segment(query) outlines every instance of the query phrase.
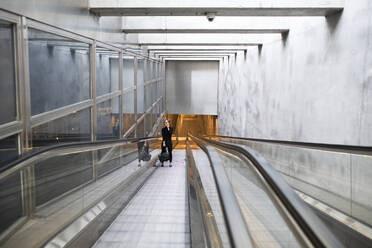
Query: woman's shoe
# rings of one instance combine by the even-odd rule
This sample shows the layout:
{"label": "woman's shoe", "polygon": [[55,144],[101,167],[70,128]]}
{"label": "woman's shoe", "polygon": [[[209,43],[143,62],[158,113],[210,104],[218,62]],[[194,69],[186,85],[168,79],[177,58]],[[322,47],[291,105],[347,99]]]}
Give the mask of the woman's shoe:
{"label": "woman's shoe", "polygon": [[165,164],[161,163],[161,167],[164,167],[164,165]]}
{"label": "woman's shoe", "polygon": [[171,164],[170,162],[169,167],[172,167],[172,163]]}

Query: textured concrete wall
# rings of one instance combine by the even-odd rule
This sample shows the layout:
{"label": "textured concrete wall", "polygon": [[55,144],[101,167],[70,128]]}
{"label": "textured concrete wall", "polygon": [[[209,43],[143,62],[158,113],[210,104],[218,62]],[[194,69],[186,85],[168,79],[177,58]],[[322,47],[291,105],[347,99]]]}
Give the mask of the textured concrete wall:
{"label": "textured concrete wall", "polygon": [[294,18],[290,33],[285,40],[280,40],[264,45],[261,51],[256,48],[250,48],[246,54],[240,52],[236,59],[232,58],[227,63],[231,65],[224,72],[224,77],[219,86],[219,133],[225,135],[312,142],[334,143],[354,145],[372,145],[372,6],[372,2],[368,0],[346,0],[343,13],[325,18]]}

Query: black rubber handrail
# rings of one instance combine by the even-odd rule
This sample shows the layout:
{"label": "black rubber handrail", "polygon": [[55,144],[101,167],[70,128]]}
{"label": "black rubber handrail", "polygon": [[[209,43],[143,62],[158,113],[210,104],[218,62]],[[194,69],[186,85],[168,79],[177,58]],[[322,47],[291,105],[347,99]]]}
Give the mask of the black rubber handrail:
{"label": "black rubber handrail", "polygon": [[214,214],[207,196],[205,190],[203,183],[198,170],[196,166],[193,154],[190,147],[188,143],[186,145],[187,173],[189,204],[189,217],[191,232],[191,247],[223,248],[223,244]]}
{"label": "black rubber handrail", "polygon": [[246,146],[239,144],[235,144],[212,140],[205,138],[200,138],[205,142],[221,148],[231,150],[243,155],[252,163],[274,192],[279,199],[310,241],[316,247],[345,247],[334,235],[315,213],[313,213],[309,206],[307,206],[305,202],[301,200],[290,186],[284,181],[279,173],[256,151]]}
{"label": "black rubber handrail", "polygon": [[20,156],[13,160],[7,163],[3,164],[0,165],[0,173],[1,173],[9,169],[10,169],[18,164],[34,157],[43,153],[53,150],[57,150],[57,149],[74,147],[83,146],[92,146],[110,144],[132,143],[135,143],[141,140],[145,140],[159,138],[162,136],[153,136],[155,137],[137,138],[130,138],[124,139],[110,140],[100,141],[78,142],[72,142],[53,145],[44,147],[36,151],[31,152]]}
{"label": "black rubber handrail", "polygon": [[221,206],[226,225],[227,232],[229,237],[230,243],[232,247],[245,248],[254,247],[254,243],[251,238],[248,229],[236,198],[233,192],[231,184],[228,178],[225,170],[222,164],[215,164],[214,162],[216,159],[216,150],[211,146],[207,146],[203,140],[190,134],[187,135],[192,138],[192,139],[206,154],[210,162],[217,190],[221,204]]}
{"label": "black rubber handrail", "polygon": [[337,152],[343,152],[370,155],[372,155],[372,146],[357,146],[351,145],[333,144],[321,143],[301,142],[281,140],[274,140],[266,139],[250,138],[240,137],[228,136],[208,135],[207,137],[227,138],[230,139],[243,140],[260,142],[277,144],[282,145],[287,145],[306,148],[316,149],[321,150],[325,150]]}

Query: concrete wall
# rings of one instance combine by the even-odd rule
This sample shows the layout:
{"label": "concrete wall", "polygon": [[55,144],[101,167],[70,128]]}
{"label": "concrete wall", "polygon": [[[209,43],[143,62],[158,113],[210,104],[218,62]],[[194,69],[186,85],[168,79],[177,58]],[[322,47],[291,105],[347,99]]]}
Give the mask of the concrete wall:
{"label": "concrete wall", "polygon": [[224,66],[224,76],[222,82],[219,86],[219,101],[218,105],[219,125],[219,133],[225,135],[311,142],[333,143],[355,145],[372,145],[372,6],[372,2],[368,0],[346,0],[343,13],[325,18],[294,18],[289,35],[284,40],[280,40],[264,45],[261,51],[254,47],[249,49],[246,54],[241,53],[235,58],[229,60],[230,67]]}
{"label": "concrete wall", "polygon": [[217,115],[217,98],[218,72],[218,62],[214,61],[166,61],[166,100],[167,112],[170,114],[189,114],[212,115]]}
{"label": "concrete wall", "polygon": [[20,14],[64,29],[102,41],[124,43],[133,43],[137,42],[137,35],[132,35],[127,37],[121,32],[122,22],[122,17],[99,17],[90,13],[88,9],[89,1],[87,0],[67,0],[63,1],[57,0],[30,0],[26,1],[22,0],[0,0],[0,8]]}

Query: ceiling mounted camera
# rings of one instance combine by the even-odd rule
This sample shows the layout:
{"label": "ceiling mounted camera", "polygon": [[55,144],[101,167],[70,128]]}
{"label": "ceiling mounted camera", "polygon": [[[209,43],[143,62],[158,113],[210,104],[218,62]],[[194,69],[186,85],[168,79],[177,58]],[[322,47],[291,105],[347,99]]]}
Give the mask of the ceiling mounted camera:
{"label": "ceiling mounted camera", "polygon": [[214,18],[215,20],[216,14],[216,13],[207,12],[206,14],[205,14],[209,22],[213,22]]}

